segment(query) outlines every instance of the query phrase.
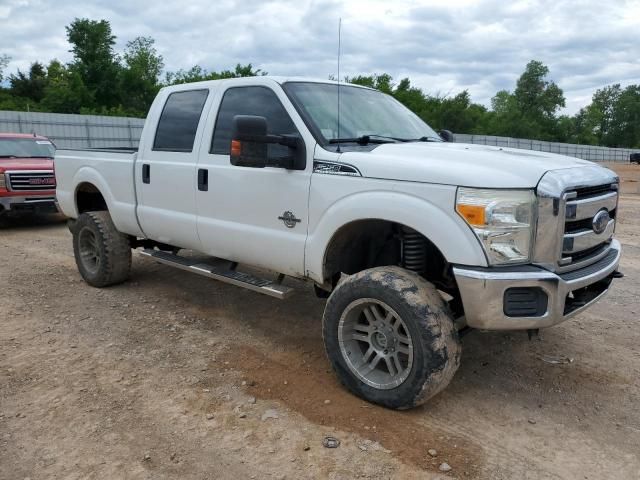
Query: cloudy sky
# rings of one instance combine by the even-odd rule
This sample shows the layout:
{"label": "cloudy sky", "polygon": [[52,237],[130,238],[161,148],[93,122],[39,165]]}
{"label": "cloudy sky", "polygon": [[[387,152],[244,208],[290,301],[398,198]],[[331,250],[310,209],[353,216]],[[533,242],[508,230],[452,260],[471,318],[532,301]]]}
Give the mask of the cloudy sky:
{"label": "cloudy sky", "polygon": [[388,72],[396,79],[407,77],[428,93],[446,95],[469,89],[473,100],[488,105],[493,94],[500,89],[512,89],[529,59],[541,60],[551,69],[551,76],[565,92],[568,113],[573,113],[589,102],[594,90],[610,83],[640,83],[640,0],[618,1],[554,0],[550,1],[468,0],[352,0],[272,0],[0,0],[0,52],[13,57],[6,73],[27,68],[32,61],[56,58],[65,62],[71,59],[64,29],[75,17],[109,20],[118,39],[117,49],[121,51],[125,43],[139,35],[152,36],[165,60],[167,70],[176,70],[198,64],[210,70],[231,68],[237,63],[250,63],[272,74],[326,77],[336,74],[337,35],[338,18],[342,17],[342,75]]}

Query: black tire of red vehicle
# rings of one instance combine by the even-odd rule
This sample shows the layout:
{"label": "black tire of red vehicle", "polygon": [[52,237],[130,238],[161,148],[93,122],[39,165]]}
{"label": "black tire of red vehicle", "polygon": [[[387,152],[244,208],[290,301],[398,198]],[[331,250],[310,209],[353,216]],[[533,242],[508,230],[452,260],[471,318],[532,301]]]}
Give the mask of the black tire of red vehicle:
{"label": "black tire of red vehicle", "polygon": [[[395,409],[409,409],[425,402],[444,389],[450,382],[459,366],[461,347],[457,331],[446,304],[433,285],[415,273],[398,267],[389,266],[369,269],[350,276],[338,285],[331,295],[326,305],[323,320],[323,336],[327,355],[339,379],[351,392],[367,401]],[[351,359],[352,348],[344,348],[344,339],[345,324],[343,316],[349,315],[351,305],[372,300],[386,306],[401,319],[403,338],[410,338],[412,349],[411,367],[407,364],[405,370],[406,378],[398,385],[382,389],[368,384],[366,379],[359,378]],[[368,350],[365,344],[360,350]],[[375,346],[373,340],[369,347]],[[341,349],[340,338],[343,342]]]}
{"label": "black tire of red vehicle", "polygon": [[129,278],[131,266],[131,249],[128,237],[117,230],[108,211],[96,211],[81,214],[72,227],[74,255],[78,269],[82,277],[89,285],[100,288],[124,282]]}

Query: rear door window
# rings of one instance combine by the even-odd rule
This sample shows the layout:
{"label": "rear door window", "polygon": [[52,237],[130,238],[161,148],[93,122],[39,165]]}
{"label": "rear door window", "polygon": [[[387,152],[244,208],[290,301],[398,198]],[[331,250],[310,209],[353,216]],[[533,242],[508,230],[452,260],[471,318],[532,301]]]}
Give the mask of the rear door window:
{"label": "rear door window", "polygon": [[204,105],[208,95],[208,90],[191,90],[171,93],[168,97],[158,123],[153,146],[153,151],[192,152],[196,133]]}

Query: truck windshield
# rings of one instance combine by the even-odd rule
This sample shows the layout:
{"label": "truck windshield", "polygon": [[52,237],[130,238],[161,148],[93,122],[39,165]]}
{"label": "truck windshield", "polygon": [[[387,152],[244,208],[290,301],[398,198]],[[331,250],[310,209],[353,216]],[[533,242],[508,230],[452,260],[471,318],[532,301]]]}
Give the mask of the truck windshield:
{"label": "truck windshield", "polygon": [[8,158],[53,158],[55,153],[55,147],[50,141],[42,139],[32,138],[0,138],[0,160]]}
{"label": "truck windshield", "polygon": [[[304,113],[315,129],[327,143],[354,142],[367,138],[385,138],[389,141],[441,141],[439,135],[416,115],[392,97],[375,90],[340,84],[340,126],[338,130],[338,84],[304,82],[288,82],[283,85],[286,92]],[[379,141],[375,143],[387,143]]]}

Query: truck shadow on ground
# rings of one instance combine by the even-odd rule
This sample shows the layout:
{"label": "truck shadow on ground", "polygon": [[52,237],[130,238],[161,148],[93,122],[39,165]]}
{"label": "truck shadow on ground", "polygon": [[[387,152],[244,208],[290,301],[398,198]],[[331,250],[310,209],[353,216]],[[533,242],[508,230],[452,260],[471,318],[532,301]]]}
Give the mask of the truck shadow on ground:
{"label": "truck shadow on ground", "polygon": [[[464,337],[462,361],[459,371],[449,387],[425,405],[409,411],[397,412],[369,404],[350,394],[337,380],[324,353],[321,331],[321,320],[325,302],[315,297],[309,285],[293,280],[287,281],[300,291],[288,301],[281,301],[191,275],[143,260],[134,267],[134,281],[163,294],[165,298],[200,317],[211,320],[192,324],[188,327],[214,331],[219,327],[237,333],[236,340],[228,345],[230,365],[246,380],[247,392],[258,398],[278,401],[315,423],[333,429],[352,432],[378,442],[407,463],[429,469],[435,468],[444,457],[459,465],[473,477],[482,464],[482,445],[473,431],[466,433],[462,422],[454,412],[467,410],[479,412],[509,407],[537,414],[540,408],[555,409],[557,415],[572,415],[570,399],[583,396],[602,398],[603,405],[613,386],[629,383],[632,379],[601,375],[578,364],[552,365],[540,360],[547,353],[574,353],[581,348],[575,341],[555,329],[545,332],[543,338],[529,340],[525,332],[472,333]],[[440,453],[437,460],[425,454],[426,450],[436,445]]]}
{"label": "truck shadow on ground", "polygon": [[66,217],[58,214],[52,214],[48,215],[30,215],[14,216],[0,215],[0,232],[5,231],[23,231],[31,229],[41,231],[50,228],[57,228],[66,221]]}

